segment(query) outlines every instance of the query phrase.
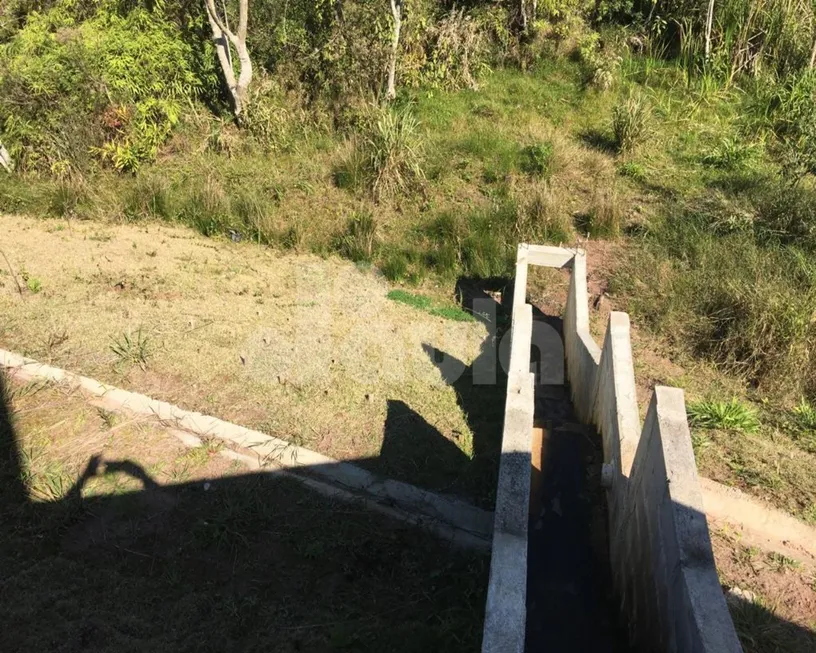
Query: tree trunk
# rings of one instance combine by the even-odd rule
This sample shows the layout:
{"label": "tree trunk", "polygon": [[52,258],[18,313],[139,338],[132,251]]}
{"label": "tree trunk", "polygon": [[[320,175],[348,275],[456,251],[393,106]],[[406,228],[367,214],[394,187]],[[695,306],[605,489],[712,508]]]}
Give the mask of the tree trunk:
{"label": "tree trunk", "polygon": [[[234,114],[239,121],[245,108],[248,89],[252,79],[253,72],[251,59],[246,44],[246,38],[248,22],[248,0],[239,0],[239,21],[237,33],[233,33],[226,24],[226,12],[222,21],[216,8],[214,0],[205,0],[205,5],[212,31],[217,55],[221,69],[233,100],[234,108]],[[239,73],[236,79],[231,57],[230,44],[235,48],[238,59]]]}
{"label": "tree trunk", "polygon": [[7,172],[11,173],[14,168],[13,163],[9,154],[4,145],[0,141],[0,163]]}
{"label": "tree trunk", "polygon": [[810,69],[813,69],[816,65],[816,35],[814,38],[814,43],[811,55],[810,62]]}
{"label": "tree trunk", "polygon": [[519,0],[519,15],[520,25],[522,33],[526,33],[528,29],[528,19],[525,0]]}
{"label": "tree trunk", "polygon": [[706,23],[705,40],[705,58],[707,62],[710,58],[711,48],[711,38],[713,27],[714,8],[715,0],[709,0]]}
{"label": "tree trunk", "polygon": [[395,79],[402,19],[403,0],[390,0],[391,10],[393,21],[392,45],[388,71],[387,91],[386,96],[388,100],[393,100],[396,96]]}

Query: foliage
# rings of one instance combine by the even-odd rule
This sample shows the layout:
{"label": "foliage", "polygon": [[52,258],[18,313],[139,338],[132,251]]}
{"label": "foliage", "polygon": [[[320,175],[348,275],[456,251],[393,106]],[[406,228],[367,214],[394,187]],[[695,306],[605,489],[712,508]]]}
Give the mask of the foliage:
{"label": "foliage", "polygon": [[744,167],[756,155],[756,146],[752,143],[747,143],[739,139],[727,138],[726,136],[721,143],[713,148],[702,157],[702,164],[717,168],[729,170],[737,170]]}
{"label": "foliage", "polygon": [[617,77],[617,73],[622,58],[607,45],[603,47],[598,32],[589,32],[582,36],[578,43],[577,50],[579,58],[583,66],[586,83],[601,90],[607,90],[612,87]]}
{"label": "foliage", "polygon": [[763,110],[758,121],[759,126],[770,130],[776,140],[776,151],[781,161],[784,174],[795,186],[805,175],[816,173],[816,72],[811,71],[800,76],[790,78],[783,84],[770,86],[769,90],[761,100]]}
{"label": "foliage", "polygon": [[554,150],[551,142],[541,143],[542,144],[528,146],[523,152],[525,159],[522,164],[522,169],[530,175],[540,177],[547,177],[551,171]]}
{"label": "foliage", "polygon": [[710,56],[705,55],[705,29],[707,3],[702,0],[668,0],[657,5],[653,20],[664,25],[676,25],[678,29],[665,29],[661,36],[674,51],[681,52],[690,79],[708,77],[720,84],[730,84],[741,76],[748,75],[757,78],[783,78],[806,69],[809,65],[813,39],[814,8],[810,0],[718,0],[715,7]]}
{"label": "foliage", "polygon": [[118,14],[114,3],[104,3],[88,20],[76,20],[71,1],[61,0],[45,13],[28,14],[24,27],[5,45],[0,46],[0,122],[7,147],[22,170],[36,169],[65,174],[89,169],[94,157],[107,162],[118,170],[131,171],[152,158],[181,118],[183,109],[193,99],[212,90],[212,80],[198,68],[198,55],[177,27],[157,9],[153,11],[136,7],[125,14]]}
{"label": "foliage", "polygon": [[797,406],[793,408],[793,414],[799,426],[804,430],[816,432],[816,407],[810,403],[804,398],[802,398]]}
{"label": "foliage", "polygon": [[759,419],[755,410],[733,397],[730,401],[707,400],[688,404],[687,410],[692,426],[703,428],[751,432],[755,432],[759,427]]}

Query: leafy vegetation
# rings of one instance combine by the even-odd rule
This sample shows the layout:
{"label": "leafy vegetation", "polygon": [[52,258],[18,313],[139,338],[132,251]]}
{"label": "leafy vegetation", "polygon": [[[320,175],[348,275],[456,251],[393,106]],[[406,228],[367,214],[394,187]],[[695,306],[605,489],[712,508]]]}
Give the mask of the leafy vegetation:
{"label": "leafy vegetation", "polygon": [[755,410],[736,399],[728,401],[719,401],[713,400],[690,403],[687,408],[691,425],[702,428],[754,432],[759,428],[759,420]]}

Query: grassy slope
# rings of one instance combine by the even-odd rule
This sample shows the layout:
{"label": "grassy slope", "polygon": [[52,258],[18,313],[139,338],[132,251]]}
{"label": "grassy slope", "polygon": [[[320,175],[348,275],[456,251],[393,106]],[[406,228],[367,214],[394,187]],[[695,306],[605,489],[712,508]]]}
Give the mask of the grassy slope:
{"label": "grassy slope", "polygon": [[[597,273],[611,284],[615,307],[631,310],[636,323],[652,333],[642,341],[683,366],[684,372],[666,376],[659,356],[642,356],[638,371],[645,384],[660,380],[685,386],[691,399],[771,396],[759,434],[698,433],[695,437],[702,472],[722,481],[738,485],[810,520],[816,483],[803,472],[814,465],[809,433],[779,427],[791,404],[791,391],[777,393],[775,381],[751,392],[732,365],[730,376],[700,361],[697,345],[707,337],[700,299],[720,281],[763,279],[769,297],[787,298],[777,292],[809,274],[790,250],[765,246],[739,230],[741,217],[756,210],[749,189],[773,177],[775,169],[759,145],[728,150],[729,139],[742,144],[739,122],[747,98],[735,91],[703,94],[685,86],[678,68],[646,59],[625,59],[621,75],[648,97],[655,115],[645,144],[625,158],[610,150],[609,116],[619,91],[603,93],[583,88],[579,67],[564,58],[541,60],[528,73],[499,69],[487,77],[479,90],[452,93],[417,91],[408,94],[424,131],[427,184],[419,194],[374,203],[364,191],[339,188],[336,181],[352,155],[354,143],[334,135],[309,132],[272,156],[246,149],[238,136],[226,131],[218,152],[206,148],[207,134],[191,126],[175,138],[161,159],[134,179],[102,174],[84,186],[26,183],[5,179],[0,183],[0,206],[13,210],[133,220],[146,212],[144,197],[151,198],[154,214],[185,222],[207,233],[235,227],[247,237],[283,247],[325,253],[332,250],[354,211],[372,211],[377,227],[373,259],[392,277],[424,286],[426,291],[449,297],[458,270],[484,275],[509,272],[515,238],[573,242],[580,240],[596,215],[607,215],[627,233],[608,268]],[[530,172],[530,146],[552,145],[553,154],[546,173]],[[767,334],[768,312],[751,316],[750,327]],[[807,295],[792,305],[805,315]],[[337,410],[331,399],[319,398],[329,410]]]}

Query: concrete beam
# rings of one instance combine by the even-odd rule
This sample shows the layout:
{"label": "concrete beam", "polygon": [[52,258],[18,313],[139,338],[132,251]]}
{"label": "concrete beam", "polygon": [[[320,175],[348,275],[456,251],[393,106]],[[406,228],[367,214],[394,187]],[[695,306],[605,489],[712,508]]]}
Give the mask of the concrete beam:
{"label": "concrete beam", "polygon": [[527,245],[527,255],[529,264],[538,266],[556,268],[565,268],[569,266],[575,254],[575,250],[571,250],[559,247],[539,245]]}

